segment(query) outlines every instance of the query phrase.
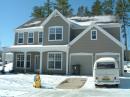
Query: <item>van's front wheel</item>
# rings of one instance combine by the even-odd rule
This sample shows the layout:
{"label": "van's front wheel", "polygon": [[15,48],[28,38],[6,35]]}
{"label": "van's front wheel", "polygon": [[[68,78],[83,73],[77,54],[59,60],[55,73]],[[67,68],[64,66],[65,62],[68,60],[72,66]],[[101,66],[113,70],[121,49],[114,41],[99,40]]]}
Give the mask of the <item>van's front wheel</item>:
{"label": "van's front wheel", "polygon": [[119,84],[117,84],[113,85],[117,88],[119,87]]}

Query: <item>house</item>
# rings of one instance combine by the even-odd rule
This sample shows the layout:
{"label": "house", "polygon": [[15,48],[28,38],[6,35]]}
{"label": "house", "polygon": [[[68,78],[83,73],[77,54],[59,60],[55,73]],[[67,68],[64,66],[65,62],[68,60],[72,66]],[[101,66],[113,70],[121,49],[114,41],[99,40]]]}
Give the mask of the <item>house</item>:
{"label": "house", "polygon": [[30,20],[25,23],[17,28],[16,27],[15,36],[15,41],[14,45],[10,48],[11,50],[14,54],[14,70],[17,72],[35,72],[39,69],[41,73],[48,74],[71,74],[73,73],[72,66],[76,64],[80,64],[80,74],[83,75],[92,75],[94,61],[101,57],[114,57],[117,61],[119,65],[120,73],[121,74],[123,73],[124,51],[124,47],[121,42],[120,39],[120,30],[121,26],[118,20],[115,16],[106,16],[84,17],[75,17],[67,18],[62,15],[58,10],[54,10],[51,14],[51,15],[46,18],[40,18],[36,19],[36,18]]}

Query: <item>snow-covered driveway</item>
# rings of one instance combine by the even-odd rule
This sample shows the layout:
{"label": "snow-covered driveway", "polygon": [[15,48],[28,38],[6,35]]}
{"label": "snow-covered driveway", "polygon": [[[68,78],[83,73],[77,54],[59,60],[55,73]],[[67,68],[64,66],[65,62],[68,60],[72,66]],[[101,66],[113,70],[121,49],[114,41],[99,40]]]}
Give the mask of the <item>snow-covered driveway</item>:
{"label": "snow-covered driveway", "polygon": [[[94,84],[93,79],[92,77],[82,76],[66,76],[48,75],[41,75],[42,83],[42,88],[40,89],[36,89],[32,87],[33,79],[34,75],[32,74],[8,74],[4,75],[0,75],[0,97],[130,97],[130,77],[121,77],[121,83],[119,88],[95,88]],[[67,78],[71,77],[80,77],[88,79],[84,86],[80,89],[70,90],[57,89],[56,86],[61,82]]]}

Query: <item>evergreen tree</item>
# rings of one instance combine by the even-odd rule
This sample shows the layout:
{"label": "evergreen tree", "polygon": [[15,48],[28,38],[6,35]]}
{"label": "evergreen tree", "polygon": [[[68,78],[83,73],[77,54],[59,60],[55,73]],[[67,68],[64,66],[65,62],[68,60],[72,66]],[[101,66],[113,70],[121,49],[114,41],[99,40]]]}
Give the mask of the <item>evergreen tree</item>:
{"label": "evergreen tree", "polygon": [[96,0],[93,5],[92,8],[92,14],[95,15],[102,15],[102,5],[100,1],[98,0]]}
{"label": "evergreen tree", "polygon": [[56,4],[55,8],[59,11],[65,16],[69,16],[72,15],[72,11],[73,11],[70,5],[69,4],[68,0],[56,0]]}
{"label": "evergreen tree", "polygon": [[88,9],[86,6],[84,16],[92,16],[92,14]]}
{"label": "evergreen tree", "polygon": [[85,16],[91,16],[91,12],[89,11],[87,7],[81,6],[78,8],[77,15],[78,16],[82,16],[80,17]]}
{"label": "evergreen tree", "polygon": [[36,6],[33,8],[32,17],[37,18],[46,17],[50,15],[53,10],[54,3],[52,2],[49,1],[51,0],[47,0],[44,4],[45,5],[38,7],[40,6]]}
{"label": "evergreen tree", "polygon": [[114,5],[113,7],[114,0],[105,0],[102,5],[103,7],[103,13],[106,15],[112,15],[113,13],[113,11],[114,7],[113,9]]}
{"label": "evergreen tree", "polygon": [[50,0],[47,0],[47,1],[44,5],[45,16],[48,16],[52,13],[54,4],[53,2],[50,2]]}
{"label": "evergreen tree", "polygon": [[38,7],[40,6],[36,6],[33,8],[32,17],[37,18],[45,17],[44,13],[43,6]]}
{"label": "evergreen tree", "polygon": [[80,6],[78,9],[77,16],[82,16],[80,17],[84,16],[85,12],[85,7],[84,6]]}
{"label": "evergreen tree", "polygon": [[127,29],[126,28],[130,25],[128,24],[129,20],[128,13],[130,13],[130,9],[129,11],[130,8],[128,0],[117,0],[116,4],[116,8],[115,12],[116,10],[116,15],[118,15],[120,19],[121,24],[122,24],[121,28],[121,32],[123,33],[124,42],[126,47],[125,60],[128,60],[128,52],[127,54],[128,50],[127,36]]}

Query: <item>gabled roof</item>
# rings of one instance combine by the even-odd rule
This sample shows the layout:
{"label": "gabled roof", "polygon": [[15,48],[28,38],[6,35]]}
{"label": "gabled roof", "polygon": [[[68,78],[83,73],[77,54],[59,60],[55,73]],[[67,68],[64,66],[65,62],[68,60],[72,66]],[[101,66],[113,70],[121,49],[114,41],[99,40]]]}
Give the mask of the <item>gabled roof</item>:
{"label": "gabled roof", "polygon": [[15,29],[27,28],[32,27],[37,27],[41,25],[46,18],[32,18],[32,19],[26,22],[20,26]]}
{"label": "gabled roof", "polygon": [[50,14],[42,24],[42,25],[46,25],[44,24],[48,23],[49,20],[54,16],[55,16],[59,15],[63,20],[69,24],[70,24],[70,23],[67,18],[62,15],[56,8],[51,14],[51,16]]}
{"label": "gabled roof", "polygon": [[105,35],[114,42],[122,48],[125,48],[125,46],[118,40],[106,31],[97,25],[93,23],[93,24],[90,25],[82,32],[68,44],[71,46],[75,43],[87,33],[90,31],[88,30],[90,30],[94,27],[104,34]]}

